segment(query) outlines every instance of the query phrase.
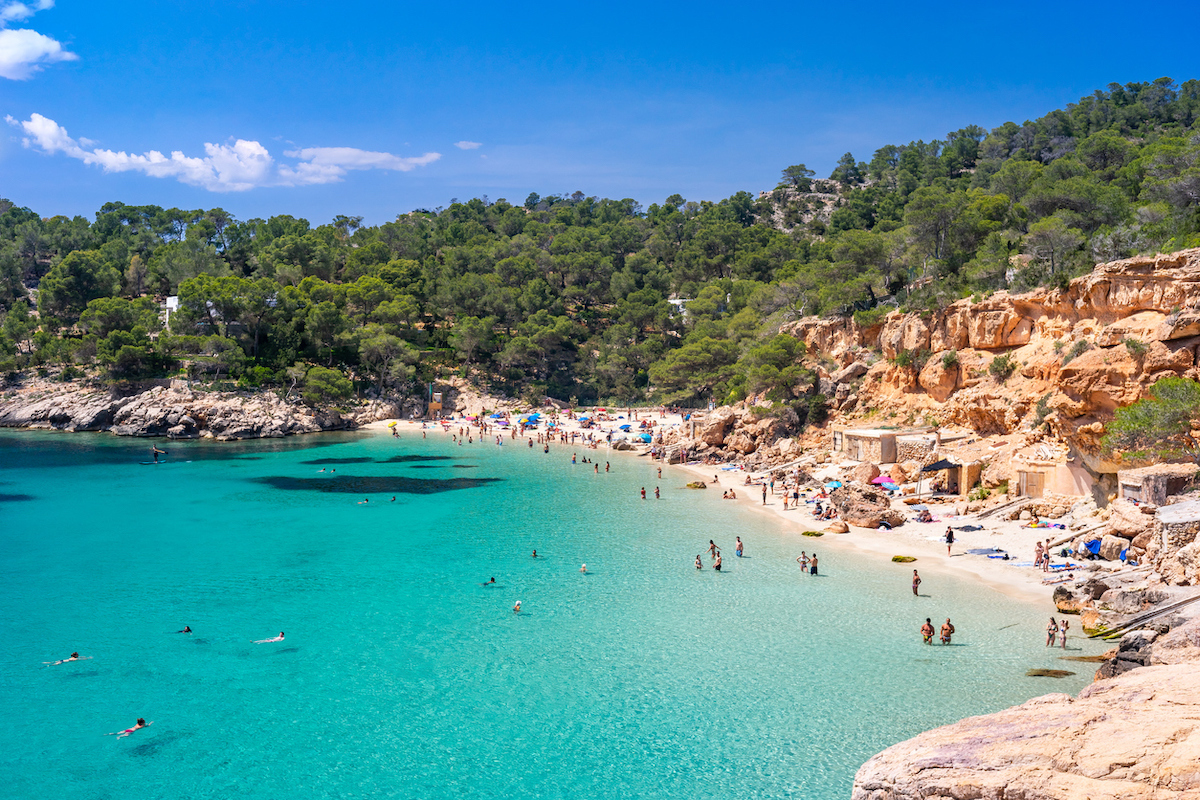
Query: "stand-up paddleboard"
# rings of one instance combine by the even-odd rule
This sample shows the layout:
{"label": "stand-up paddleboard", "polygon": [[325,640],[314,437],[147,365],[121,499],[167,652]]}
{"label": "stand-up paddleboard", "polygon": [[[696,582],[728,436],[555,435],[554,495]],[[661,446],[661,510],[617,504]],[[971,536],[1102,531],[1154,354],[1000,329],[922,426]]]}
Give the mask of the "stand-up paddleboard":
{"label": "stand-up paddleboard", "polygon": [[153,465],[165,463],[167,459],[163,459],[159,461],[148,461],[138,462],[142,465]]}

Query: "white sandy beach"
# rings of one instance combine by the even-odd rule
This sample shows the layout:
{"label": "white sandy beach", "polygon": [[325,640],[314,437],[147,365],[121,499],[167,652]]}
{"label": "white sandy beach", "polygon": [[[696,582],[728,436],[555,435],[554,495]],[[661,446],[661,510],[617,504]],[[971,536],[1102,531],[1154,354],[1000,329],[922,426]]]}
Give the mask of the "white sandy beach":
{"label": "white sandy beach", "polygon": [[[907,581],[915,567],[927,582],[944,572],[964,573],[1008,595],[1049,602],[1054,586],[1042,583],[1046,574],[1029,566],[1016,566],[1032,562],[1035,544],[1048,537],[1056,541],[1067,533],[1061,530],[1031,529],[1020,523],[991,518],[980,521],[973,513],[929,523],[909,522],[889,532],[852,526],[847,534],[824,533],[820,538],[802,536],[803,531],[822,531],[829,523],[812,519],[809,505],[784,511],[781,497],[769,494],[766,505],[762,504],[761,484],[743,485],[747,473],[740,470],[722,471],[721,466],[695,462],[685,465],[662,465],[665,486],[677,487],[695,479],[706,482],[708,490],[672,489],[695,493],[697,503],[721,499],[715,493],[731,487],[738,493],[737,504],[751,512],[771,514],[783,531],[796,534],[796,550],[818,550],[823,547],[858,549],[892,565],[892,555],[915,556],[916,562],[893,564],[899,581]],[[390,422],[396,422],[404,436],[421,432],[422,421],[380,421],[364,425],[362,429],[390,434]],[[638,410],[640,420],[651,416],[658,425],[683,427],[684,422],[680,414],[668,414],[665,419],[650,410]],[[618,426],[627,422],[622,418],[600,423],[589,431],[601,438],[611,431],[621,435]],[[968,554],[966,550],[992,548],[1009,552],[1009,561]],[[560,432],[584,432],[579,422],[560,415],[557,420]],[[954,526],[956,540],[948,557],[943,537],[947,525]],[[645,456],[644,450],[616,451],[600,444],[611,455]],[[426,434],[444,435],[441,426],[427,422]],[[681,473],[687,480],[666,481],[669,470]],[[983,525],[982,531],[957,530],[964,525]],[[457,417],[452,424],[453,431],[465,423]],[[954,508],[948,504],[934,514],[951,512]],[[715,474],[720,482],[712,483]]]}

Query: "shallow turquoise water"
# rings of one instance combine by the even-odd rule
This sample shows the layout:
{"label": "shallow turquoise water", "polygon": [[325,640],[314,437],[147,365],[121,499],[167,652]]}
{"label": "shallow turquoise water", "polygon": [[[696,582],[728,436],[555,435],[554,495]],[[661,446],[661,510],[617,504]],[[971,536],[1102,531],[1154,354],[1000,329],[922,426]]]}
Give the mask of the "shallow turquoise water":
{"label": "shallow turquoise water", "polygon": [[[687,478],[669,469],[660,482],[645,460],[614,453],[610,475],[570,463],[571,448],[456,446],[444,438],[329,435],[243,444],[172,443],[166,464],[142,467],[150,443],[101,435],[0,432],[0,704],[8,735],[0,754],[5,796],[90,798],[467,797],[845,798],[857,767],[874,752],[925,729],[1053,691],[1077,691],[1088,682],[1091,665],[1063,662],[1041,645],[1045,608],[1014,601],[972,581],[926,574],[922,599],[910,595],[911,569],[789,533],[767,518],[682,487]],[[956,623],[955,646],[924,647],[916,630],[927,616]],[[711,537],[725,550],[725,572],[695,571],[691,563]],[[1080,674],[1062,681],[1025,678],[1026,668],[1065,666]],[[793,558],[816,547],[823,576],[802,576]],[[130,725],[140,715],[156,723],[126,740],[101,735]],[[76,649],[94,660],[41,668]],[[746,542],[747,559],[733,557],[734,534]],[[284,643],[251,645],[284,630]]]}

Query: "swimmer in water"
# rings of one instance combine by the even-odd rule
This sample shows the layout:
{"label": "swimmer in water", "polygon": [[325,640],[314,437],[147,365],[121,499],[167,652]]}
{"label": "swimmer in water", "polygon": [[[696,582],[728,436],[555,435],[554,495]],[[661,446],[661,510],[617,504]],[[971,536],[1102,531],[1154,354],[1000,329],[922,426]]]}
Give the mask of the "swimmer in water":
{"label": "swimmer in water", "polygon": [[587,571],[587,567],[585,562],[583,565],[582,563],[580,570],[578,570],[582,573],[586,573]]}
{"label": "swimmer in water", "polygon": [[536,559],[538,556],[536,550],[533,550],[532,555],[532,557]]}
{"label": "swimmer in water", "polygon": [[396,498],[397,497],[393,496],[392,497],[390,502],[395,502]]}
{"label": "swimmer in water", "polygon": [[943,645],[947,645],[951,643],[951,636],[956,631],[949,618],[947,618],[940,631],[940,639]]}
{"label": "swimmer in water", "polygon": [[192,628],[191,630],[190,626],[185,625],[185,628],[177,632],[182,633],[189,634],[193,633]]}
{"label": "swimmer in water", "polygon": [[719,551],[716,554],[715,560],[713,566],[714,570],[719,572],[722,568],[722,558]]}
{"label": "swimmer in water", "polygon": [[490,580],[481,584],[483,586],[488,586],[493,585],[496,583],[496,579],[493,577],[491,577]]}
{"label": "swimmer in water", "polygon": [[266,643],[279,642],[284,640],[284,632],[281,631],[278,636],[273,638],[260,640],[254,640],[253,643]]}
{"label": "swimmer in water", "polygon": [[701,557],[698,553],[695,559],[695,568],[698,570],[702,570],[702,562]]}
{"label": "swimmer in water", "polygon": [[133,727],[117,732],[105,734],[106,735],[114,735],[119,739],[130,735],[137,730],[147,727],[154,722],[148,722],[143,718],[138,718],[136,723]]}
{"label": "swimmer in water", "polygon": [[736,538],[736,542],[735,553],[737,557],[743,557],[743,544],[739,536],[734,538]]}
{"label": "swimmer in water", "polygon": [[514,614],[519,614],[521,610],[521,601],[517,600],[513,608]]}
{"label": "swimmer in water", "polygon": [[660,499],[661,496],[659,487],[656,486],[654,491],[656,499]]}
{"label": "swimmer in water", "polygon": [[52,662],[43,662],[44,664],[52,666],[74,661],[83,660],[87,660],[93,657],[81,657],[78,652],[74,652],[67,658]]}
{"label": "swimmer in water", "polygon": [[921,628],[921,633],[923,637],[924,644],[928,645],[932,643],[932,639],[934,635],[934,630],[930,618],[927,618],[924,624]]}

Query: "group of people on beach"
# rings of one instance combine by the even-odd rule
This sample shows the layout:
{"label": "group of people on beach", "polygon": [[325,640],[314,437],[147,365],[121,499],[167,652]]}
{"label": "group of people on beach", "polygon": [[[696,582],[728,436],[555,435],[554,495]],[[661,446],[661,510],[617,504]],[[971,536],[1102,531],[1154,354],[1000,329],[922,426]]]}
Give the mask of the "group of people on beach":
{"label": "group of people on beach", "polygon": [[1050,647],[1054,646],[1057,636],[1061,641],[1061,648],[1065,650],[1067,646],[1067,641],[1069,626],[1069,622],[1064,618],[1061,623],[1057,623],[1054,617],[1050,617],[1046,630],[1047,636],[1046,647]]}
{"label": "group of people on beach", "polygon": [[[940,640],[943,645],[947,645],[951,644],[952,635],[955,633],[955,628],[948,617],[941,627],[940,634]],[[930,618],[927,617],[921,628],[921,633],[925,644],[932,644],[933,637],[935,632]]]}

